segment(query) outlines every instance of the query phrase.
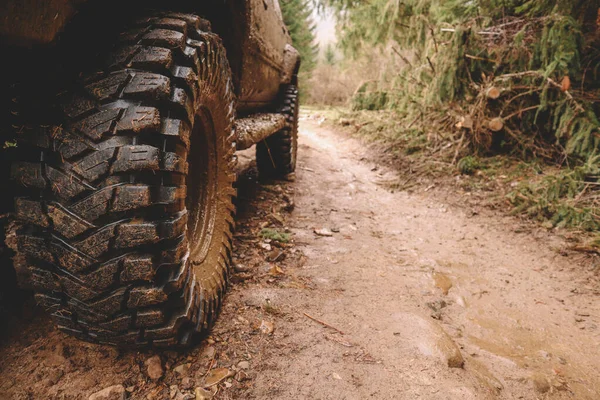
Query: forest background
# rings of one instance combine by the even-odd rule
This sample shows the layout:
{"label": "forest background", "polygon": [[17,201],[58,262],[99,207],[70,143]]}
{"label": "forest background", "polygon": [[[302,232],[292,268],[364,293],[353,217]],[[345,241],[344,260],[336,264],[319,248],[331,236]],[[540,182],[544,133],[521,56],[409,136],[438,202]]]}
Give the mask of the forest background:
{"label": "forest background", "polygon": [[[569,228],[576,231],[596,233],[600,231],[600,0],[470,0],[281,0],[285,19],[304,60],[301,76],[304,104],[321,109],[330,120],[339,122],[353,133],[379,144],[393,157],[407,159],[422,173],[431,175],[470,176],[466,190],[494,190],[511,212],[537,219],[549,229]],[[337,41],[319,49],[315,42],[315,15],[320,12],[334,13],[337,21]],[[600,240],[593,240],[585,246],[600,246]]]}

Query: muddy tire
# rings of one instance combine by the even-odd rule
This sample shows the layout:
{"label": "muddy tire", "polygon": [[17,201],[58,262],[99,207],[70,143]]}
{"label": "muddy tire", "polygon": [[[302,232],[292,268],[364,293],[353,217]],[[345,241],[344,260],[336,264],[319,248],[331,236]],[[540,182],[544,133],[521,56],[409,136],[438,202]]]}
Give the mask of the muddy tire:
{"label": "muddy tire", "polygon": [[256,151],[256,159],[260,175],[269,178],[281,178],[295,171],[298,142],[298,113],[299,109],[298,98],[298,88],[294,85],[289,85],[284,89],[282,104],[278,112],[282,113],[286,116],[287,126],[269,137],[265,140],[257,144]]}
{"label": "muddy tire", "polygon": [[221,40],[209,31],[209,23],[194,15],[163,13],[145,18],[129,31],[122,34],[102,67],[92,73],[83,73],[77,87],[60,95],[62,125],[40,128],[21,137],[19,145],[25,155],[12,166],[11,176],[23,189],[15,201],[17,249],[26,258],[37,302],[50,312],[60,330],[85,340],[131,347],[188,345],[195,335],[207,329],[217,313],[226,285],[234,221],[234,100],[230,70]]}

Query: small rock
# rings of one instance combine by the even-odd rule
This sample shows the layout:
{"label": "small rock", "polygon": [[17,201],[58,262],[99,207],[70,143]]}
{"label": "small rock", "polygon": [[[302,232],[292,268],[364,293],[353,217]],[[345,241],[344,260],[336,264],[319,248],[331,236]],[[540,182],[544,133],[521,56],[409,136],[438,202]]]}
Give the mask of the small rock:
{"label": "small rock", "polygon": [[191,365],[190,363],[187,363],[179,365],[173,369],[174,372],[181,376],[186,376],[188,373]]}
{"label": "small rock", "polygon": [[250,366],[248,361],[240,361],[237,365],[240,369],[245,370],[249,369]]}
{"label": "small rock", "polygon": [[189,390],[193,388],[195,385],[195,383],[193,379],[189,377],[186,377],[182,379],[181,387],[185,390]]}
{"label": "small rock", "polygon": [[274,329],[274,325],[273,322],[262,320],[259,329],[260,329],[262,333],[269,335],[273,333]]}
{"label": "small rock", "polygon": [[337,380],[342,380],[342,378],[339,374],[334,372],[333,374],[332,372],[332,377]]}
{"label": "small rock", "polygon": [[213,393],[209,391],[199,387],[198,386],[195,390],[195,392],[196,400],[208,400],[212,398],[213,397]]}
{"label": "small rock", "polygon": [[233,265],[233,268],[236,273],[240,273],[249,272],[250,270],[250,268],[242,264],[239,264],[237,263]]}
{"label": "small rock", "polygon": [[126,396],[125,388],[121,385],[115,385],[106,388],[89,396],[89,400],[125,400]]}
{"label": "small rock", "polygon": [[248,374],[244,371],[240,371],[236,374],[235,379],[239,382],[240,382],[251,379]]}
{"label": "small rock", "polygon": [[[215,348],[211,346],[207,346],[202,352],[201,356],[205,358],[211,359],[215,357],[216,352]],[[213,342],[214,344],[214,341]]]}
{"label": "small rock", "polygon": [[319,236],[329,237],[333,236],[333,235],[332,231],[326,228],[322,228],[320,229],[316,229],[315,228],[314,233]]}
{"label": "small rock", "polygon": [[259,243],[260,247],[267,251],[271,251],[272,250],[272,246],[268,243]]}
{"label": "small rock", "polygon": [[548,392],[550,389],[550,384],[546,376],[542,375],[543,374],[535,373],[531,378],[534,388],[537,392],[542,393],[542,394]]}
{"label": "small rock", "polygon": [[161,361],[160,356],[156,355],[146,360],[145,364],[147,368],[147,373],[150,379],[155,381],[159,379],[163,376],[164,372]]}

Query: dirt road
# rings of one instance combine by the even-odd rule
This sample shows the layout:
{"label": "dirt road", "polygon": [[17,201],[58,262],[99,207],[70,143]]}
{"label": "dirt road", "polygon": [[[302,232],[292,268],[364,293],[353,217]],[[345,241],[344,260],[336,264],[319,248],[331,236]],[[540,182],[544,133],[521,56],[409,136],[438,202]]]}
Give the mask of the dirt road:
{"label": "dirt road", "polygon": [[[557,250],[565,246],[560,239],[540,231],[516,229],[515,219],[461,207],[463,194],[425,191],[391,193],[386,184],[401,178],[377,164],[371,153],[357,141],[323,127],[305,116],[301,124],[299,162],[296,181],[262,186],[256,183],[251,166],[240,177],[240,214],[233,284],[213,333],[200,347],[184,353],[159,353],[165,372],[156,382],[148,378],[145,362],[154,353],[121,353],[111,348],[80,343],[52,329],[48,319],[18,316],[1,346],[0,392],[9,398],[87,398],[91,393],[111,385],[124,384],[130,398],[194,398],[192,394],[218,371],[226,378],[195,395],[220,398],[303,399],[600,399],[600,287],[591,272]],[[264,240],[266,230],[292,233],[292,244]]]}

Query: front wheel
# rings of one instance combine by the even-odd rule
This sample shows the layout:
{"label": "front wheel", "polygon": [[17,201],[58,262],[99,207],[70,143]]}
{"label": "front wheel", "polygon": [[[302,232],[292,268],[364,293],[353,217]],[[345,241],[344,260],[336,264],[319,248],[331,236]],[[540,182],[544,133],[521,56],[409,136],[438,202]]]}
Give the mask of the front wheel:
{"label": "front wheel", "polygon": [[272,178],[284,178],[285,176],[295,172],[298,143],[298,114],[299,110],[298,95],[298,88],[294,85],[289,85],[284,88],[282,102],[278,111],[284,115],[286,119],[286,126],[263,141],[258,143],[256,149],[256,157],[258,169],[261,176]]}
{"label": "front wheel", "polygon": [[123,33],[104,65],[91,73],[82,75],[81,83],[61,96],[64,114],[56,126],[38,129],[21,137],[22,161],[12,165],[12,177],[22,185],[22,193],[15,199],[17,248],[26,258],[37,301],[51,313],[59,329],[82,339],[130,347],[188,345],[194,335],[208,329],[218,310],[225,290],[230,259],[234,221],[234,99],[230,69],[220,37],[207,31],[208,23],[193,15],[162,13],[145,18],[133,29]]}

